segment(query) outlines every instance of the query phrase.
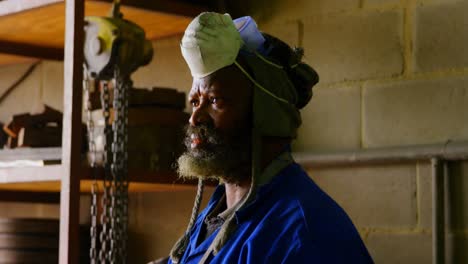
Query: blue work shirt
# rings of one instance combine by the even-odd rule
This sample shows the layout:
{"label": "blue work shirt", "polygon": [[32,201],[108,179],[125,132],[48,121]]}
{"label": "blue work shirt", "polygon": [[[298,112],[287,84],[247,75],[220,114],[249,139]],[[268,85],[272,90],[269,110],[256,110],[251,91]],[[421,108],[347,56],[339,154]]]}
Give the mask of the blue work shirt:
{"label": "blue work shirt", "polygon": [[[248,205],[235,213],[235,219],[238,225],[236,230],[217,254],[209,257],[207,263],[250,263],[254,264],[263,263],[374,263],[351,220],[340,206],[315,184],[303,169],[297,163],[292,163],[285,168],[268,183],[259,188],[256,198]],[[224,197],[225,189],[224,185],[218,185],[206,208],[202,211],[190,233],[190,241],[180,263],[198,263],[214,239],[219,229],[205,240],[202,231],[205,217],[218,203]]]}

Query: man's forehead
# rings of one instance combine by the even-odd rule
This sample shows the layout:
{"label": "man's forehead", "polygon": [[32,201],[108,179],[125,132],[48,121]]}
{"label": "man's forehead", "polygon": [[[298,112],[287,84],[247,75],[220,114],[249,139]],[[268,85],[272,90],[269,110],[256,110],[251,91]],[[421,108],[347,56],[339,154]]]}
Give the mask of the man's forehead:
{"label": "man's forehead", "polygon": [[219,89],[215,88],[217,87],[213,85],[213,81],[211,79],[204,77],[206,78],[201,78],[193,79],[193,81],[191,89],[189,93],[190,96],[201,93],[207,93],[212,92]]}
{"label": "man's forehead", "polygon": [[243,86],[250,86],[248,81],[238,69],[234,66],[228,66],[202,78],[194,78],[193,81],[191,90],[189,94],[192,95],[192,94],[213,92],[237,92],[242,89]]}
{"label": "man's forehead", "polygon": [[192,87],[189,94],[198,93],[221,92],[227,92],[233,89],[238,83],[235,78],[236,74],[231,70],[227,69],[223,69],[215,72],[202,78],[194,78],[192,83]]}

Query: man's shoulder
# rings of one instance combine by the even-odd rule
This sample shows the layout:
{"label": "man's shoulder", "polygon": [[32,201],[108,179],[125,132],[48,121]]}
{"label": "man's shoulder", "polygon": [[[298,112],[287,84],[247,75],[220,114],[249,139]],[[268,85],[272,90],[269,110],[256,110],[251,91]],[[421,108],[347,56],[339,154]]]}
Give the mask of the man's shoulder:
{"label": "man's shoulder", "polygon": [[321,234],[326,235],[334,234],[338,230],[342,231],[347,230],[355,232],[355,228],[351,220],[341,206],[316,184],[301,167],[300,165],[293,163],[282,171],[272,183],[271,190],[268,198],[272,204],[279,205],[271,208],[274,210],[290,212],[292,216],[296,217],[298,222],[302,222],[308,231],[313,233],[316,236]]}

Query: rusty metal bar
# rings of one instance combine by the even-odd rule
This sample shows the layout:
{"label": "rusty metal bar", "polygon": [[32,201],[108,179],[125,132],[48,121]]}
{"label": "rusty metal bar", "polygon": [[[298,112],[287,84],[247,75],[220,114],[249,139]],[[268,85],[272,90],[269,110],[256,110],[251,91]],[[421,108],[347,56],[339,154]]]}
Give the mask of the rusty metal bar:
{"label": "rusty metal bar", "polygon": [[399,147],[394,147],[367,149],[350,150],[331,152],[299,152],[293,153],[295,161],[306,167],[323,166],[331,166],[382,163],[392,163],[416,161],[429,160],[434,157],[437,157],[444,160],[468,160],[468,141],[453,142],[449,141],[443,144],[420,145]]}
{"label": "rusty metal bar", "polygon": [[432,260],[433,264],[443,264],[445,259],[445,219],[444,196],[444,176],[446,176],[444,172],[445,162],[436,158],[432,158],[431,161],[432,183],[432,203],[433,207],[432,214],[432,250],[433,256]]}

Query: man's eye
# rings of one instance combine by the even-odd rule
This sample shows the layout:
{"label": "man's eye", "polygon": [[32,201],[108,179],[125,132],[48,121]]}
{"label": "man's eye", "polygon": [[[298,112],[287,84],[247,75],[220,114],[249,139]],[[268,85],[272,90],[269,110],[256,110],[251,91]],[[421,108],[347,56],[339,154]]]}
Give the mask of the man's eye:
{"label": "man's eye", "polygon": [[191,100],[190,103],[192,107],[198,107],[199,103],[199,101],[197,100]]}
{"label": "man's eye", "polygon": [[222,99],[216,97],[212,97],[211,99],[210,97],[210,102],[211,104],[220,105],[222,104]]}

